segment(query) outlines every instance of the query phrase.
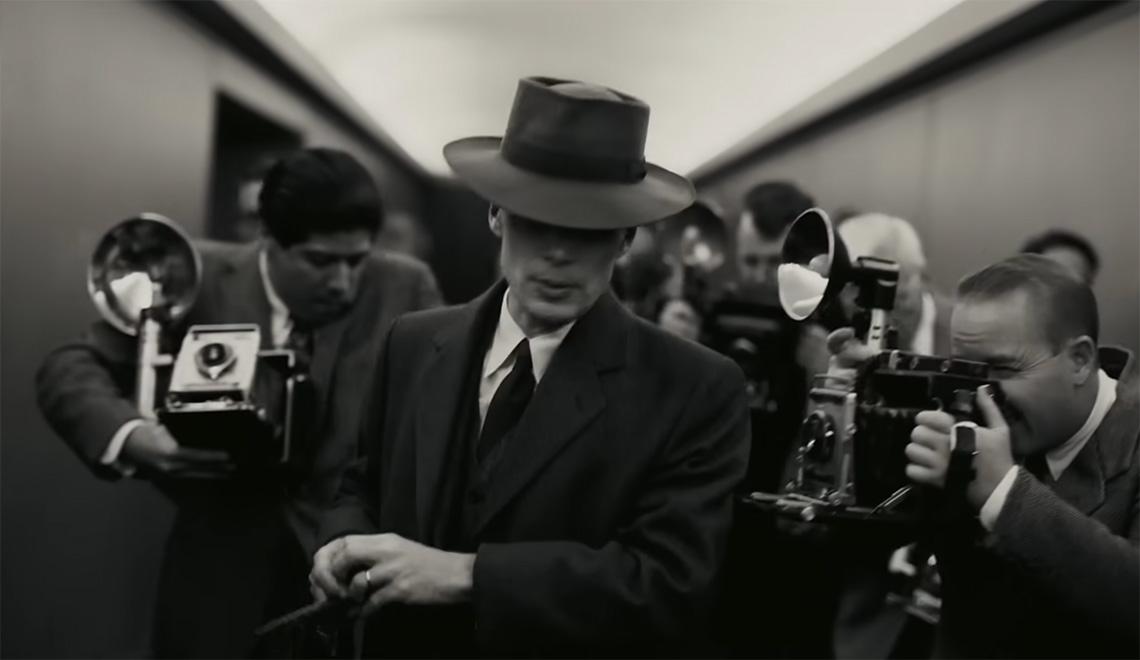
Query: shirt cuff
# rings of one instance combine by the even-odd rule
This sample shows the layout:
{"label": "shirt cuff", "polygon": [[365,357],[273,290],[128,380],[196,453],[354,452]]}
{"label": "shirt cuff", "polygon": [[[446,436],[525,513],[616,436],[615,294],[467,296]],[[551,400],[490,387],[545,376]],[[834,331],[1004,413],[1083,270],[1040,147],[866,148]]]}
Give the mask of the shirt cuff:
{"label": "shirt cuff", "polygon": [[1018,467],[1013,465],[1007,472],[983,505],[979,513],[979,521],[987,532],[993,531],[997,520],[1015,481]]}
{"label": "shirt cuff", "polygon": [[121,460],[120,456],[126,440],[130,433],[143,424],[145,420],[139,419],[134,419],[123,424],[112,437],[106,449],[100,459],[100,463],[116,469],[123,477],[131,477],[135,471],[135,466],[130,465]]}

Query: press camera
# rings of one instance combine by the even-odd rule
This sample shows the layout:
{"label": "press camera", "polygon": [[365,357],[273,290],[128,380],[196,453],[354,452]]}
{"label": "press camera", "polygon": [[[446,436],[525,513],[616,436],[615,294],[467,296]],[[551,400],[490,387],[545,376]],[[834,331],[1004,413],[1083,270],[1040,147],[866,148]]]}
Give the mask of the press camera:
{"label": "press camera", "polygon": [[[824,301],[834,300],[849,283],[856,288],[855,332],[876,354],[853,373],[832,373],[816,376],[808,396],[806,414],[789,463],[787,479],[779,493],[753,493],[752,502],[809,520],[871,519],[913,522],[930,514],[931,502],[918,494],[905,475],[905,452],[917,413],[931,408],[947,411],[964,424],[956,425],[955,436],[965,438],[970,424],[980,421],[974,398],[977,387],[989,383],[1000,399],[1000,391],[984,363],[904,352],[895,348],[890,321],[898,280],[898,267],[893,262],[865,257],[851,261],[826,212],[812,208],[796,218],[785,241],[778,273],[781,305],[790,318],[799,321],[809,318]],[[964,441],[954,445],[946,493],[963,493],[971,478],[972,443]]]}
{"label": "press camera", "polygon": [[142,418],[158,420],[182,445],[228,451],[241,467],[292,465],[302,458],[302,441],[310,423],[313,396],[306,372],[291,349],[265,350],[258,324],[192,325],[178,338],[200,290],[202,259],[185,233],[172,220],[148,212],[119,223],[102,237],[94,252],[88,271],[88,290],[97,309],[109,324],[138,341],[135,401]]}

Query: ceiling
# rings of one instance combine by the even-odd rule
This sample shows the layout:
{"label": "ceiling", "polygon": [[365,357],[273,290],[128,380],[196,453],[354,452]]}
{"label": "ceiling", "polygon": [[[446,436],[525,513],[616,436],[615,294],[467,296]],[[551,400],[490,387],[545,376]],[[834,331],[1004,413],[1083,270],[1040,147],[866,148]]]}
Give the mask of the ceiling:
{"label": "ceiling", "polygon": [[503,133],[518,77],[542,75],[598,82],[641,98],[652,106],[646,157],[668,168],[687,174],[960,3],[951,0],[262,0],[262,6],[399,146],[429,172],[443,176],[449,172],[440,152],[445,143],[460,137]]}

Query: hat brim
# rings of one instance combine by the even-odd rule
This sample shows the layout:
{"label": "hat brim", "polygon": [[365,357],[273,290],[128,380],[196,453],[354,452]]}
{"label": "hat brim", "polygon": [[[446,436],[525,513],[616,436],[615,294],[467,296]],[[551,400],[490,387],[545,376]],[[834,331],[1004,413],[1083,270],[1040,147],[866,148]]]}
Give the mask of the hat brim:
{"label": "hat brim", "polygon": [[695,201],[695,191],[688,179],[647,162],[647,176],[635,183],[614,183],[565,179],[531,172],[508,163],[500,153],[501,137],[474,137],[454,141],[444,147],[444,157],[458,177],[483,197],[510,212],[554,225],[580,229],[621,229],[652,223],[684,210]]}

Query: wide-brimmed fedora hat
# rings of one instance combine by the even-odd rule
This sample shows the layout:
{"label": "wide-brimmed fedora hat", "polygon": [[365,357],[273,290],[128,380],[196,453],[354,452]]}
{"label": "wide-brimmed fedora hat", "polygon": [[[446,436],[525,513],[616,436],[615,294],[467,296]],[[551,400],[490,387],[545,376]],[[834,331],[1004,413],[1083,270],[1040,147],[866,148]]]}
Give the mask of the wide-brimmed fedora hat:
{"label": "wide-brimmed fedora hat", "polygon": [[612,89],[582,82],[531,76],[520,80],[504,137],[467,137],[444,146],[444,156],[457,175],[480,195],[509,212],[554,225],[584,229],[625,229],[659,220],[687,208],[696,198],[691,183],[684,177],[645,161],[644,150],[650,109],[644,102]]}

